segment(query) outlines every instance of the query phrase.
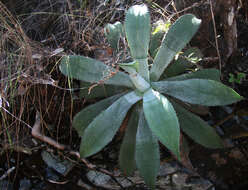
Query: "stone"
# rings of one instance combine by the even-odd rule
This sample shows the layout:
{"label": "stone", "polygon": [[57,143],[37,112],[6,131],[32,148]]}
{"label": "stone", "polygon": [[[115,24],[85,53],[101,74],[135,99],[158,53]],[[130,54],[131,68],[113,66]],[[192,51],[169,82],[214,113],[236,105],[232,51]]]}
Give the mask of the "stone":
{"label": "stone", "polygon": [[42,158],[47,165],[49,167],[53,169],[64,176],[66,176],[73,167],[75,165],[67,160],[62,160],[57,156],[53,155],[50,153],[46,151],[42,151],[41,155],[42,157]]}

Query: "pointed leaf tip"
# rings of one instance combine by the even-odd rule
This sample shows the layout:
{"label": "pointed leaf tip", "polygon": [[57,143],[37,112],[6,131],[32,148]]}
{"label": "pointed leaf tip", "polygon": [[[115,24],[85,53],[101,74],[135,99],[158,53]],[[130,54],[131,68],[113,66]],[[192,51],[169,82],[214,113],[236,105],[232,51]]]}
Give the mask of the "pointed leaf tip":
{"label": "pointed leaf tip", "polygon": [[200,25],[201,21],[201,20],[195,17],[194,15],[190,14],[186,14],[177,19],[175,23],[170,27],[163,40],[160,48],[154,59],[154,64],[153,64],[151,69],[150,76],[152,81],[157,81],[163,73],[164,71],[173,59],[176,54],[182,50],[191,39],[197,31]]}
{"label": "pointed leaf tip", "polygon": [[160,92],[163,93],[167,94],[186,102],[194,104],[209,106],[218,106],[231,104],[239,101],[243,99],[243,97],[241,96],[231,88],[217,81],[204,79],[187,79],[189,80],[179,81],[164,81],[156,82],[152,83],[152,86]]}
{"label": "pointed leaf tip", "polygon": [[155,184],[157,175],[158,175],[160,163],[159,146],[158,141],[156,137],[152,132],[149,127],[142,111],[140,114],[139,118],[138,129],[136,137],[136,161],[137,167],[146,184],[152,189],[155,189]]}
{"label": "pointed leaf tip", "polygon": [[221,139],[214,129],[210,126],[198,116],[188,111],[174,101],[171,101],[177,113],[178,119],[179,117],[180,126],[184,133],[185,133],[196,142],[208,148],[223,148],[223,144]]}

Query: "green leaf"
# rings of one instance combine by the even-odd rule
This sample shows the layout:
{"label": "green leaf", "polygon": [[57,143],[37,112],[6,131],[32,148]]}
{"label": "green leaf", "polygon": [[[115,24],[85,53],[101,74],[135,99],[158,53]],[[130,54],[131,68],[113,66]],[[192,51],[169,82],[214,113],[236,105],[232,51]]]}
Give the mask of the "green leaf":
{"label": "green leaf", "polygon": [[198,48],[192,47],[194,48],[188,48],[185,52],[181,53],[179,53],[175,56],[178,56],[165,70],[160,79],[164,79],[169,77],[173,77],[178,75],[184,73],[191,68],[199,61],[200,61],[203,56],[202,56],[201,52]]}
{"label": "green leaf", "polygon": [[139,97],[134,91],[125,95],[120,98],[109,107],[98,115],[89,125],[84,131],[81,142],[80,151],[80,155],[83,157],[87,157],[92,155],[99,151],[110,142],[116,133],[131,106],[141,99],[140,95]]}
{"label": "green leaf", "polygon": [[235,81],[235,78],[233,74],[231,73],[229,73],[229,80],[227,80],[231,83]]}
{"label": "green leaf", "polygon": [[87,82],[94,83],[102,83],[114,85],[124,86],[132,88],[134,86],[133,85],[128,75],[122,72],[117,72],[113,77],[111,72],[115,72],[115,69],[109,66],[108,66],[101,62],[94,59],[82,56],[76,56],[72,55],[70,56],[64,56],[61,61],[60,68],[61,72],[65,75],[73,78]]}
{"label": "green leaf", "polygon": [[155,189],[155,184],[160,165],[160,162],[159,147],[157,139],[152,133],[150,129],[147,124],[146,120],[145,120],[143,111],[141,112],[140,113],[139,124],[137,133],[136,138],[136,164],[140,174],[143,177],[145,182],[150,188]]}
{"label": "green leaf", "polygon": [[204,70],[199,70],[194,72],[188,73],[173,77],[167,78],[166,81],[181,81],[189,79],[197,79],[195,78],[201,79],[205,79],[214,80],[220,82],[220,74],[219,70],[215,69],[202,69]]}
{"label": "green leaf", "polygon": [[179,60],[172,62],[174,63],[171,63],[161,76],[160,79],[160,80],[164,80],[170,77],[173,77],[181,74],[186,72],[188,69],[192,68],[192,64],[187,64],[189,63],[184,60],[180,58],[177,59]]}
{"label": "green leaf", "polygon": [[100,98],[104,98],[112,96],[119,93],[126,92],[130,90],[131,89],[123,86],[107,85],[103,84],[99,84],[93,87],[93,88],[91,87],[95,84],[91,84],[86,82],[81,82],[80,85],[80,89],[81,87],[79,94],[81,99],[82,98],[89,99]]}
{"label": "green leaf", "polygon": [[73,119],[72,125],[77,131],[80,137],[81,136],[82,136],[84,132],[84,131],[87,127],[94,119],[97,115],[99,115],[102,111],[106,109],[113,103],[121,96],[124,94],[119,94],[105,99],[94,104],[88,106],[75,115]]}
{"label": "green leaf", "polygon": [[123,173],[128,176],[132,175],[135,169],[136,169],[135,156],[136,135],[138,124],[139,118],[139,114],[141,110],[137,104],[136,104],[131,113],[130,119],[129,119],[125,134],[120,150],[119,161],[120,167]]}
{"label": "green leaf", "polygon": [[166,147],[175,154],[180,161],[179,145],[180,131],[178,120],[175,112],[173,107],[166,97],[165,97],[158,92],[155,91],[151,89],[144,93],[143,101],[143,105],[145,116],[151,130]]}
{"label": "green leaf", "polygon": [[104,33],[107,38],[109,43],[112,48],[116,50],[118,49],[119,41],[119,40],[121,36],[123,31],[123,27],[121,23],[118,21],[113,24],[107,24],[104,28]]}
{"label": "green leaf", "polygon": [[236,83],[241,84],[242,80],[242,79],[246,77],[246,75],[247,74],[243,73],[238,72],[237,75],[237,77],[233,76],[235,75],[231,73],[229,73],[229,80],[227,80],[231,83],[235,82]]}
{"label": "green leaf", "polygon": [[246,77],[246,74],[244,73],[238,72],[237,75],[237,79],[239,82],[240,85],[241,83],[240,82],[242,81],[240,80]]}
{"label": "green leaf", "polygon": [[150,17],[149,12],[147,6],[143,4],[144,5],[135,5],[129,8],[126,14],[124,25],[126,34],[126,36],[131,53],[132,56],[134,60],[138,62],[138,72],[145,80],[149,81],[148,57],[148,53],[150,38],[150,32],[151,28],[150,23]]}
{"label": "green leaf", "polygon": [[216,106],[232,104],[233,103],[239,101],[243,99],[243,97],[242,97],[232,89],[219,82],[213,80],[199,79],[187,79],[189,80],[179,81],[169,81],[153,82],[152,85],[155,89],[161,93],[164,93],[172,96],[186,102],[194,104],[209,106]]}
{"label": "green leaf", "polygon": [[126,37],[130,48],[131,54],[134,59],[143,59],[147,58],[150,38],[150,27],[151,29],[150,22],[150,17],[149,12],[147,6],[143,4],[144,5],[136,5],[129,8],[126,14],[124,26],[125,27]]}
{"label": "green leaf", "polygon": [[169,30],[166,34],[162,42],[162,44],[154,60],[154,64],[153,64],[151,69],[150,76],[152,81],[157,81],[160,77],[164,71],[165,69],[173,59],[175,55],[185,47],[185,46],[191,39],[197,31],[200,25],[201,21],[201,20],[196,18],[195,16],[190,14],[188,14],[181,16],[169,29]]}
{"label": "green leaf", "polygon": [[138,72],[145,80],[149,82],[150,80],[149,72],[148,63],[148,58],[144,58],[146,59],[135,59],[136,62],[138,62]]}
{"label": "green leaf", "polygon": [[223,144],[221,139],[218,135],[215,130],[199,117],[194,114],[193,114],[182,107],[178,104],[173,101],[171,101],[176,111],[177,115],[179,119],[180,126],[184,133],[185,133],[196,142],[208,148],[223,148]]}
{"label": "green leaf", "polygon": [[131,61],[133,62],[123,63],[119,63],[118,65],[123,69],[130,74],[134,74],[134,73],[138,72],[139,63],[136,61]]}

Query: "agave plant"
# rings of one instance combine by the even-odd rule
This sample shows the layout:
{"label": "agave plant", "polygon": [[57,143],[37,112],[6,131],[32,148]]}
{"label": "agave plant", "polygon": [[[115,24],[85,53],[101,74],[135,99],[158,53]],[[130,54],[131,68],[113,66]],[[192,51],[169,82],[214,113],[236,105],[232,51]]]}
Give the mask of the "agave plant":
{"label": "agave plant", "polygon": [[[218,70],[212,69],[201,70],[176,76],[177,72],[170,75],[171,66],[168,66],[174,58],[186,45],[197,31],[202,20],[197,19],[194,15],[188,14],[182,16],[172,24],[164,36],[160,46],[156,51],[151,67],[149,67],[148,60],[148,56],[151,32],[150,17],[148,9],[145,5],[135,5],[128,9],[123,27],[124,29],[120,29],[120,23],[114,27],[109,27],[107,33],[111,35],[112,29],[118,28],[119,31],[123,32],[127,40],[132,58],[132,62],[119,64],[123,71],[116,72],[114,68],[94,59],[82,56],[76,56],[72,55],[63,57],[60,66],[61,72],[67,76],[93,84],[104,85],[104,88],[112,88],[117,87],[119,89],[117,93],[85,108],[74,117],[73,124],[81,137],[80,154],[83,157],[88,157],[98,152],[106,146],[113,138],[126,117],[130,118],[126,127],[126,132],[120,149],[119,162],[121,170],[127,175],[131,175],[137,167],[146,184],[153,189],[155,188],[155,183],[160,164],[159,145],[159,140],[180,162],[180,138],[184,133],[196,142],[208,148],[221,148],[222,144],[221,139],[211,127],[199,117],[186,109],[182,103],[210,106],[224,105],[234,103],[243,98],[232,89],[222,84],[219,79],[219,74]],[[120,36],[114,32],[115,37],[109,39],[116,42]],[[111,45],[116,48],[115,44]]]}

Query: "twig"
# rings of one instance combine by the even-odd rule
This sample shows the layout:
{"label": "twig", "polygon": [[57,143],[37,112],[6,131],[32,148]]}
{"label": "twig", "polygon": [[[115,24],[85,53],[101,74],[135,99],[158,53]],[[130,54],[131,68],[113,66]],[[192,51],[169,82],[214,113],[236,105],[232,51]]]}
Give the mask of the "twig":
{"label": "twig", "polygon": [[221,74],[222,67],[221,69],[222,62],[219,50],[218,40],[217,37],[217,33],[215,20],[213,10],[212,2],[211,0],[207,0],[209,1],[211,14],[213,24],[215,36],[215,39],[216,49],[219,61],[219,69]]}
{"label": "twig", "polygon": [[187,11],[196,7],[198,7],[204,4],[206,4],[206,2],[207,1],[203,0],[202,1],[194,3],[194,4],[190,6],[185,8],[182,10],[178,11],[171,16],[174,17],[174,16]]}
{"label": "twig", "polygon": [[203,60],[201,61],[208,62],[216,62],[220,59],[217,57],[205,57],[201,59]]}
{"label": "twig", "polygon": [[40,122],[41,124],[40,116],[39,112],[36,112],[36,120],[34,125],[32,129],[32,136],[33,136],[38,139],[51,145],[55,147],[60,150],[64,150],[65,148],[65,146],[60,144],[54,140],[49,137],[45,136],[40,133]]}
{"label": "twig", "polygon": [[17,120],[24,124],[28,127],[32,129],[32,127],[28,124],[14,115],[7,110],[6,108],[2,107],[0,108],[2,109],[11,116]]}
{"label": "twig", "polygon": [[213,127],[215,128],[221,125],[227,121],[235,116],[235,112],[233,112],[227,116],[223,119],[217,122]]}
{"label": "twig", "polygon": [[15,170],[15,167],[14,166],[10,168],[0,177],[0,181],[6,178],[11,172]]}

